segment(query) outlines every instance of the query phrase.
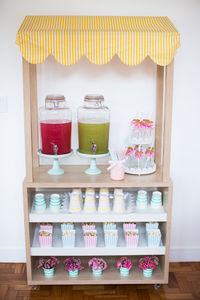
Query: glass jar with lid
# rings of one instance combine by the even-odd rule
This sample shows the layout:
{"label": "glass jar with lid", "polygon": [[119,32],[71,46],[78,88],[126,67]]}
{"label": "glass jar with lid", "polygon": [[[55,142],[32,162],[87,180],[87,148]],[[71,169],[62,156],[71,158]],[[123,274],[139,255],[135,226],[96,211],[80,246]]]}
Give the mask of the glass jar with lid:
{"label": "glass jar with lid", "polygon": [[110,112],[108,107],[104,106],[104,97],[101,95],[86,95],[84,99],[84,105],[78,108],[78,126],[79,148],[79,152],[86,154],[97,154],[95,155],[108,153],[109,134],[110,120]]}
{"label": "glass jar with lid", "polygon": [[65,98],[63,95],[48,95],[45,99],[45,106],[41,107],[39,111],[40,134],[41,136],[41,150],[43,154],[58,154],[56,155],[66,154],[71,152],[71,133],[72,121],[71,110],[68,106],[67,108]]}

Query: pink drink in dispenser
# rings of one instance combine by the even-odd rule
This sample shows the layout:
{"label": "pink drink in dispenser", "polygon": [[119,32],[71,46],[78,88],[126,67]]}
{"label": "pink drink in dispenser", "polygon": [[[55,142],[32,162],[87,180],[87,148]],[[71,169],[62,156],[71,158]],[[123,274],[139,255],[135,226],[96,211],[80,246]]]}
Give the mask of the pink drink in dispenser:
{"label": "pink drink in dispenser", "polygon": [[71,149],[71,128],[72,124],[71,119],[71,109],[65,106],[65,97],[61,95],[48,95],[45,99],[45,107],[40,107],[40,125],[41,143],[41,147],[42,153],[47,154],[58,154],[58,155],[70,153]]}

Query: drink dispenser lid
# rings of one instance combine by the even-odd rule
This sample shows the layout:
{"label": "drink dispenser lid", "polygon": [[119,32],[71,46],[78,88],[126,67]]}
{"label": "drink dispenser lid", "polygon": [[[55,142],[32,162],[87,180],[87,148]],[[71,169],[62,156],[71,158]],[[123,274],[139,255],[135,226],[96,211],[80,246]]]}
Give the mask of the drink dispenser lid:
{"label": "drink dispenser lid", "polygon": [[64,95],[56,94],[49,94],[51,95],[47,95],[45,99],[45,101],[52,101],[50,100],[55,101],[53,100],[61,101],[65,101],[65,99]]}
{"label": "drink dispenser lid", "polygon": [[99,100],[100,101],[104,101],[104,99],[103,95],[86,95],[84,99],[84,101],[95,101]]}

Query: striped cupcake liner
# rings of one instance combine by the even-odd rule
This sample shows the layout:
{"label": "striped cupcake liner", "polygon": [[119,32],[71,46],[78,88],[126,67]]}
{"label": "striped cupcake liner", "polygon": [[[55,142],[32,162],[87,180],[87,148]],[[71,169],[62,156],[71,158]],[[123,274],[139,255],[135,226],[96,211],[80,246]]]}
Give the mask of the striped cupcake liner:
{"label": "striped cupcake liner", "polygon": [[129,248],[136,247],[138,246],[139,236],[140,235],[128,236],[127,235],[125,236],[126,246]]}
{"label": "striped cupcake liner", "polygon": [[97,236],[84,236],[84,240],[85,248],[95,248],[97,243]]}
{"label": "striped cupcake liner", "polygon": [[62,241],[64,249],[65,248],[74,248],[75,244],[75,235],[73,236],[62,236]]}
{"label": "striped cupcake liner", "polygon": [[102,274],[102,269],[96,269],[92,268],[93,276],[101,276]]}
{"label": "striped cupcake liner", "polygon": [[152,271],[154,270],[150,269],[145,269],[147,270],[143,270],[143,276],[146,277],[151,277],[152,275]]}
{"label": "striped cupcake liner", "polygon": [[50,269],[47,269],[43,268],[44,272],[44,276],[47,278],[49,278],[53,277],[55,272],[55,268],[54,267]]}
{"label": "striped cupcake liner", "polygon": [[75,271],[71,271],[70,269],[69,273],[69,277],[77,277],[79,273],[79,271],[77,268]]}
{"label": "striped cupcake liner", "polygon": [[42,248],[47,248],[52,246],[52,236],[39,236],[39,241],[41,249]]}
{"label": "striped cupcake liner", "polygon": [[35,212],[39,213],[44,212],[45,212],[46,208],[46,205],[41,205],[43,206],[35,206]]}
{"label": "striped cupcake liner", "polygon": [[124,267],[120,267],[120,275],[123,276],[128,276],[129,274],[129,269]]}

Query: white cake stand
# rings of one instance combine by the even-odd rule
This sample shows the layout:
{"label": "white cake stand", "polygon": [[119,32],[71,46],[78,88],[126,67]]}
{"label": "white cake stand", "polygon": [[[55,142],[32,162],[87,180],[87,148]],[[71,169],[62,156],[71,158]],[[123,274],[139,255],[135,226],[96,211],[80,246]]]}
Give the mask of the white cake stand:
{"label": "white cake stand", "polygon": [[69,157],[73,154],[73,150],[71,150],[71,152],[66,154],[58,155],[54,155],[44,154],[40,151],[42,150],[40,148],[37,153],[40,157],[48,158],[52,158],[53,160],[53,166],[52,168],[48,170],[48,174],[53,175],[60,175],[64,174],[64,170],[61,168],[60,167],[59,162],[59,158],[65,158]]}
{"label": "white cake stand", "polygon": [[91,159],[90,164],[90,168],[86,169],[85,172],[86,174],[91,175],[97,175],[101,173],[102,171],[98,168],[97,167],[96,159],[99,158],[101,158],[106,157],[110,155],[109,152],[108,152],[104,154],[98,154],[94,155],[90,154],[85,154],[78,151],[80,150],[77,150],[77,154],[80,156],[84,157],[89,158]]}

